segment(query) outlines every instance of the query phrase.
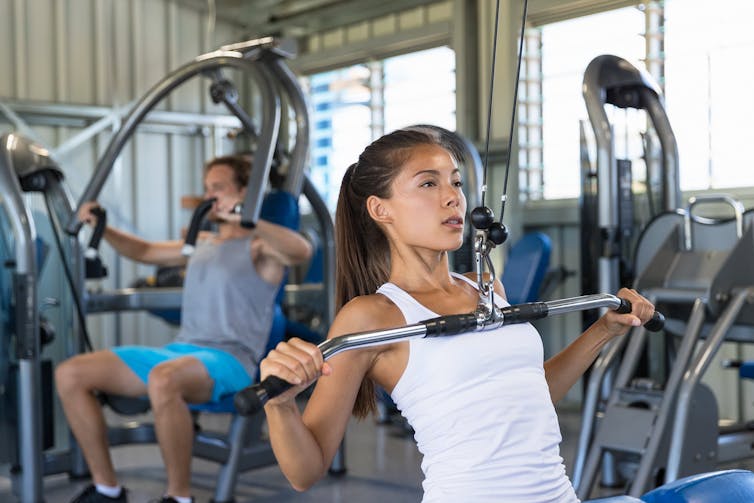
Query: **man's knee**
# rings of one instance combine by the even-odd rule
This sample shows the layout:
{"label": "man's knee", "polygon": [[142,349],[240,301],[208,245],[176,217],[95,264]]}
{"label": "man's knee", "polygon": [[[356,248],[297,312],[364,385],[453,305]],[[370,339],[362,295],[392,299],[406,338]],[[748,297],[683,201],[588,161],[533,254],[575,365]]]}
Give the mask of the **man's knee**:
{"label": "man's knee", "polygon": [[156,366],[149,372],[147,383],[148,393],[153,406],[158,406],[161,401],[170,400],[181,396],[182,393],[178,376],[178,370],[170,361]]}
{"label": "man's knee", "polygon": [[69,394],[77,390],[87,389],[85,381],[82,374],[79,358],[75,356],[63,362],[56,367],[55,372],[55,383],[59,393],[63,399]]}

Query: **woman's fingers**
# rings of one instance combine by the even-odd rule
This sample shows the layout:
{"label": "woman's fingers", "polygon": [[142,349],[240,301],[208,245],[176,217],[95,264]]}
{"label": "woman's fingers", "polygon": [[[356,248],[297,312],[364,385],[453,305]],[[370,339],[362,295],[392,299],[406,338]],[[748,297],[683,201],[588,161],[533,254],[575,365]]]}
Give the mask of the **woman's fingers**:
{"label": "woman's fingers", "polygon": [[623,288],[618,292],[618,296],[626,299],[631,302],[632,309],[631,314],[638,318],[642,324],[647,322],[654,316],[655,309],[654,305],[646,298],[633,289]]}
{"label": "woman's fingers", "polygon": [[279,343],[275,349],[270,352],[260,365],[263,378],[269,375],[274,375],[296,385],[307,385],[315,380],[323,371],[323,361],[321,353],[317,347],[299,339],[294,338],[286,342]]}

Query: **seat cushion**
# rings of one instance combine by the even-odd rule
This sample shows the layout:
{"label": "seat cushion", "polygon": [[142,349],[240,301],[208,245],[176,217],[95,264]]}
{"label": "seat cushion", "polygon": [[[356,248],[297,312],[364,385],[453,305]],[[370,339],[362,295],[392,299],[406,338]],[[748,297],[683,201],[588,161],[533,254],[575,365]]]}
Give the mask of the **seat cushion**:
{"label": "seat cushion", "polygon": [[631,496],[623,495],[617,495],[619,496],[614,496],[585,501],[582,503],[642,503],[642,500],[636,498]]}
{"label": "seat cushion", "polygon": [[645,494],[641,499],[644,503],[711,503],[715,502],[734,503],[749,503],[754,502],[754,473],[746,470],[726,470],[689,476],[664,485]]}

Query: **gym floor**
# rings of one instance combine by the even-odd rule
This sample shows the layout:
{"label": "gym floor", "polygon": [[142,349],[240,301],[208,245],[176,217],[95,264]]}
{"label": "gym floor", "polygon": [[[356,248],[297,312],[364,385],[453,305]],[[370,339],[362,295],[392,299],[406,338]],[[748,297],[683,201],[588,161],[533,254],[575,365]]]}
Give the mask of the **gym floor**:
{"label": "gym floor", "polygon": [[[327,476],[306,493],[298,493],[291,488],[276,465],[249,471],[240,475],[236,492],[236,502],[276,502],[337,503],[341,502],[378,503],[415,503],[421,500],[421,457],[416,448],[412,437],[395,424],[379,424],[372,418],[360,422],[352,420],[346,438],[346,457],[347,473],[341,477]],[[119,446],[113,450],[113,458],[120,480],[129,489],[131,503],[145,503],[160,496],[165,487],[165,476],[158,447],[154,445]],[[212,496],[218,465],[195,458],[192,465],[194,494],[197,503],[209,501]],[[66,503],[88,484],[88,480],[72,482],[64,475],[46,477],[44,487],[45,502],[50,503]],[[559,417],[564,441],[560,448],[569,472],[574,458],[580,421],[578,412],[559,410]],[[206,414],[201,417],[202,427],[210,429],[227,429],[229,416]],[[6,473],[0,473],[0,502],[16,501],[12,494],[10,481]],[[111,417],[112,425],[125,418]],[[752,468],[751,463],[740,467]],[[612,491],[605,490],[604,496]]]}
{"label": "gym floor", "polygon": [[[400,426],[392,424],[378,424],[373,417],[363,421],[352,420],[346,438],[346,459],[347,473],[341,477],[327,476],[306,493],[298,493],[291,488],[276,465],[249,471],[240,475],[236,492],[236,502],[312,502],[415,503],[421,499],[421,459],[411,435],[407,435]],[[131,503],[144,503],[161,495],[165,485],[165,475],[158,447],[154,445],[119,446],[112,450],[114,462],[121,482],[129,489]],[[208,502],[212,496],[218,464],[194,458],[192,466],[194,493],[197,502]],[[88,484],[88,480],[71,482],[66,475],[46,476],[44,486],[45,502],[50,503],[67,502]],[[578,414],[571,412],[561,412],[561,427],[565,439],[575,439],[562,445],[562,454],[568,464],[573,458],[579,425]],[[204,414],[201,418],[202,427],[209,429],[227,430],[228,415]],[[7,473],[0,473],[0,502],[15,501]],[[114,425],[127,419],[113,415],[109,420]]]}

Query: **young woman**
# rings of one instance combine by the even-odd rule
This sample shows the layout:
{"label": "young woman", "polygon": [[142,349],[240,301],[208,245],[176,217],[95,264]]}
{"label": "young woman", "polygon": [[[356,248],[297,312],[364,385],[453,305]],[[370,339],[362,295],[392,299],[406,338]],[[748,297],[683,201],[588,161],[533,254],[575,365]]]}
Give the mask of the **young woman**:
{"label": "young woman", "polygon": [[[343,437],[351,413],[362,418],[375,408],[374,383],[387,390],[413,428],[422,458],[424,501],[566,502],[577,501],[559,454],[560,432],[553,404],[561,399],[592,362],[607,341],[652,318],[653,306],[635,291],[623,289],[618,294],[632,302],[633,312],[627,315],[609,311],[561,353],[543,363],[543,349],[539,334],[529,323],[444,338],[418,339],[339,353],[325,364],[317,347],[296,339],[281,344],[261,362],[261,376],[275,375],[297,385],[265,406],[273,447],[281,469],[295,489],[305,490],[324,475]],[[343,178],[336,214],[338,313],[328,336],[398,327],[440,315],[474,312],[480,299],[475,281],[449,271],[448,253],[462,244],[466,206],[456,152],[447,133],[438,128],[414,127],[387,134],[367,147]],[[321,376],[302,416],[294,402],[294,396]],[[506,305],[503,286],[495,281],[497,305]]]}

